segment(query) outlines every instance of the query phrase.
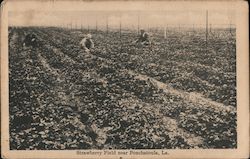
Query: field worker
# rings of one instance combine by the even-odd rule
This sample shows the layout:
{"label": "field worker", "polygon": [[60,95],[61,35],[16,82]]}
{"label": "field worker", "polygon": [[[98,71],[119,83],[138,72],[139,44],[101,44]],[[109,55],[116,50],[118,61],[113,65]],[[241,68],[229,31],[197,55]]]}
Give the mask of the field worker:
{"label": "field worker", "polygon": [[85,38],[82,39],[80,43],[81,48],[85,49],[84,50],[84,51],[89,52],[90,50],[90,49],[94,48],[94,44],[91,38],[92,38],[92,35],[91,34],[87,34],[85,37]]}
{"label": "field worker", "polygon": [[146,33],[144,29],[141,29],[140,31],[141,33],[138,40],[137,39],[136,43],[141,43],[143,45],[150,45],[151,43],[149,39],[149,36],[147,32]]}
{"label": "field worker", "polygon": [[38,46],[38,41],[36,36],[32,33],[33,34],[27,34],[24,40],[23,45],[24,46],[30,46],[34,47]]}

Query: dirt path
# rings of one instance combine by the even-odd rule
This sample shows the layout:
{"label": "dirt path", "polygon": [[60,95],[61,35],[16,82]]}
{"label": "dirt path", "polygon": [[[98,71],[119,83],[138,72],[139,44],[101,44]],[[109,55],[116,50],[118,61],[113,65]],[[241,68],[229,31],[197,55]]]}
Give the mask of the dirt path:
{"label": "dirt path", "polygon": [[[174,119],[166,116],[160,111],[162,106],[163,105],[157,104],[155,104],[153,105],[149,103],[141,102],[139,100],[135,100],[124,99],[120,101],[122,102],[120,103],[127,102],[125,103],[130,103],[131,105],[135,104],[140,103],[139,105],[143,105],[144,106],[140,107],[141,111],[143,111],[147,114],[152,114],[153,116],[158,118],[158,123],[159,125],[163,125],[166,130],[166,132],[169,136],[172,139],[178,136],[181,136],[188,145],[192,147],[198,147],[203,144],[203,138],[194,134],[191,133],[183,129],[178,126],[178,122]],[[130,106],[129,104],[128,108]]]}
{"label": "dirt path", "polygon": [[179,96],[185,100],[189,101],[193,103],[196,103],[207,106],[211,106],[218,107],[224,109],[231,109],[232,111],[236,111],[236,109],[234,107],[230,106],[225,106],[224,104],[213,101],[209,99],[203,97],[201,94],[197,93],[190,93],[178,90],[173,88],[166,84],[148,76],[136,73],[131,70],[129,70],[129,72],[131,75],[135,75],[135,78],[142,80],[149,80],[154,84],[156,88],[161,89],[166,93],[170,93],[174,95]]}

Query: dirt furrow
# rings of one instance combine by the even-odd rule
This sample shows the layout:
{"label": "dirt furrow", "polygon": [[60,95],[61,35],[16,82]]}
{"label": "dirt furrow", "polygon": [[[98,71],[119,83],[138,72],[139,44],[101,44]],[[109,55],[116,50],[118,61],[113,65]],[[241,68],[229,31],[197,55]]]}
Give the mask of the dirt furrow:
{"label": "dirt furrow", "polygon": [[[127,106],[129,107],[131,105],[138,103],[142,104],[144,106],[139,108],[146,113],[150,113],[154,116],[158,118],[159,125],[163,125],[166,130],[166,132],[170,137],[172,139],[178,136],[181,136],[188,145],[192,147],[197,147],[203,144],[203,138],[197,135],[191,133],[183,129],[178,126],[178,122],[174,119],[166,116],[162,114],[160,110],[161,110],[162,105],[158,104],[151,105],[153,104],[148,103],[133,99],[134,100],[125,99],[120,101],[121,103],[126,102],[130,103],[131,104]],[[151,125],[154,126],[156,125]]]}
{"label": "dirt furrow", "polygon": [[162,89],[164,92],[174,94],[174,95],[182,97],[185,100],[190,101],[193,103],[199,103],[202,105],[212,106],[217,107],[224,109],[231,109],[232,111],[236,111],[235,107],[231,106],[226,106],[221,103],[216,102],[206,98],[202,97],[202,95],[198,93],[188,93],[183,91],[177,90],[166,84],[148,76],[133,72],[132,70],[129,70],[129,74],[137,76],[134,78],[137,78],[143,80],[148,80],[152,81],[153,84],[154,82],[155,87],[159,89]]}

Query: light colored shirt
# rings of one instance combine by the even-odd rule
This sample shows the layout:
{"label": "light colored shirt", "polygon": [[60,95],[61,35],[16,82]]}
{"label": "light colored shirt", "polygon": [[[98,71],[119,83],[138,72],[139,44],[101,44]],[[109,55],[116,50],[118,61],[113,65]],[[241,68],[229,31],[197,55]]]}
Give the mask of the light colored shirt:
{"label": "light colored shirt", "polygon": [[94,44],[92,40],[92,39],[83,38],[80,43],[80,46],[84,48],[83,49],[87,50],[87,51],[92,48],[94,48]]}

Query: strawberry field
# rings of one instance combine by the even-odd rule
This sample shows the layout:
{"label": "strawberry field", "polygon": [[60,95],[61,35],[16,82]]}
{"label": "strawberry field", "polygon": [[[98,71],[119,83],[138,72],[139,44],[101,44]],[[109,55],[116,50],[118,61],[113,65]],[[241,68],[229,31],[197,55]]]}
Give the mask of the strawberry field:
{"label": "strawberry field", "polygon": [[[163,38],[160,31],[151,31],[152,47],[143,47],[132,43],[137,37],[137,33],[128,32],[120,34],[114,31],[107,32],[90,30],[96,47],[89,53],[84,52],[79,45],[82,34],[86,34],[87,30],[71,30],[53,27],[47,28],[30,27],[16,28],[9,27],[9,99],[10,125],[10,148],[20,150],[29,149],[33,150],[94,149],[182,149],[203,148],[207,149],[214,148],[237,148],[236,117],[236,46],[235,31],[230,34],[227,30],[217,29],[210,33],[206,44],[204,30],[190,31],[185,30],[179,31],[168,29],[167,38]],[[23,41],[27,33],[35,33],[40,45],[36,47],[23,47]]]}

